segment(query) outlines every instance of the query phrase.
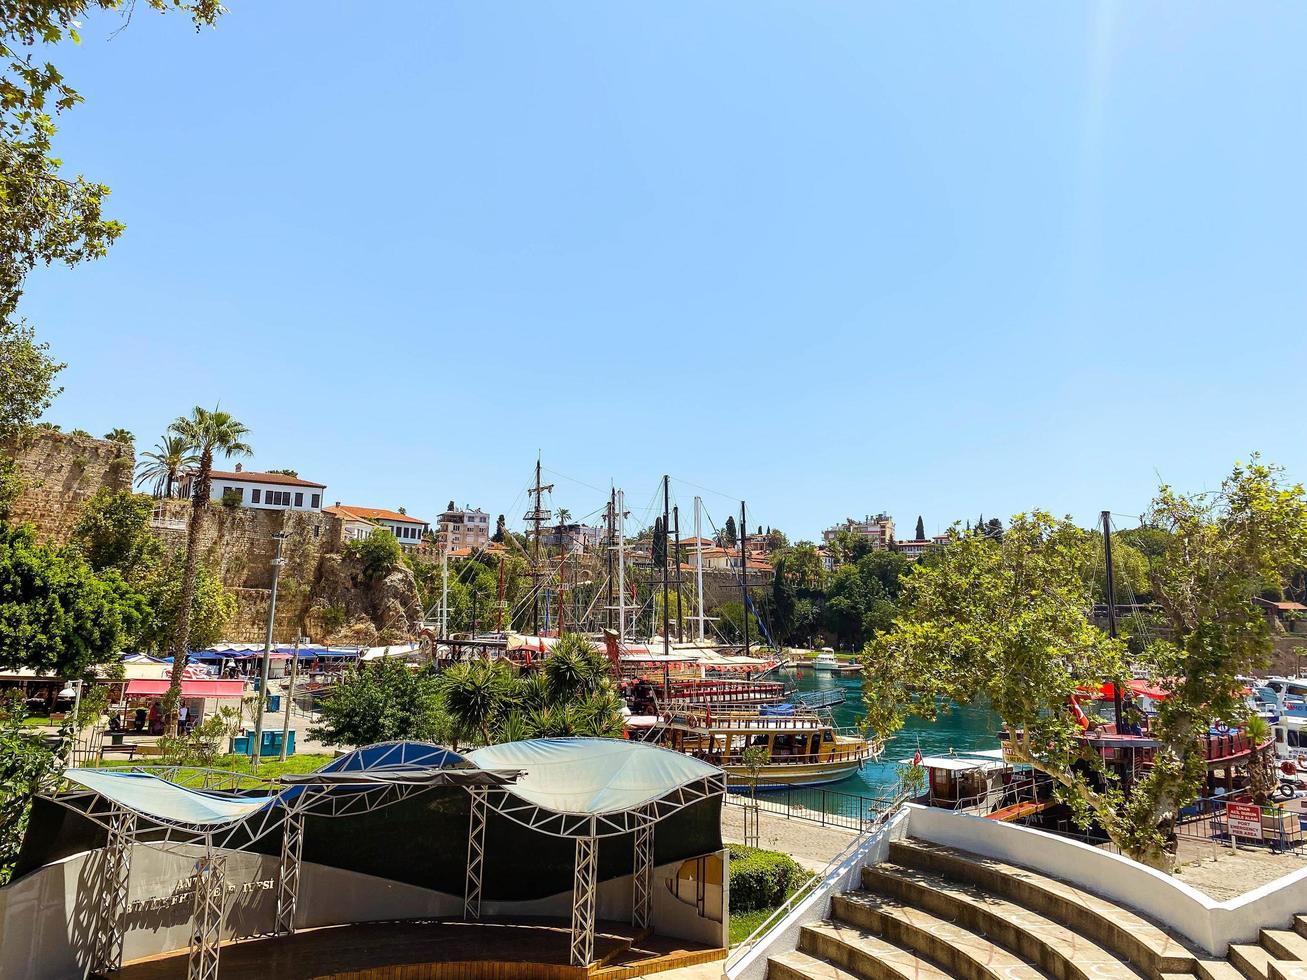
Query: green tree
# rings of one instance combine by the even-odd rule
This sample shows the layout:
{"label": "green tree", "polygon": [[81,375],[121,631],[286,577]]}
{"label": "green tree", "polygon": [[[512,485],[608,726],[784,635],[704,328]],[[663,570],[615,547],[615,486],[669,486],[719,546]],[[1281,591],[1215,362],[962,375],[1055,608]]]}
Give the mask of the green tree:
{"label": "green tree", "polygon": [[[1080,687],[1095,686],[1126,674],[1121,645],[1093,626],[1087,617],[1093,598],[1082,566],[1087,534],[1070,522],[1037,512],[1015,517],[1002,542],[978,535],[955,536],[928,566],[919,566],[906,578],[895,630],[875,636],[863,651],[866,726],[882,739],[899,730],[909,713],[933,720],[944,704],[988,700],[1009,732],[1009,749],[1017,759],[1052,777],[1059,793],[1085,825],[1095,817],[1114,840],[1125,838],[1117,813],[1122,797],[1118,788],[1096,789],[1086,774],[1078,740],[1079,729],[1067,704]],[[1102,772],[1100,759],[1092,767]]]}
{"label": "green tree", "polygon": [[1156,640],[1146,653],[1148,665],[1167,693],[1149,733],[1160,742],[1152,768],[1133,790],[1127,815],[1129,853],[1157,867],[1169,866],[1174,847],[1174,825],[1179,809],[1192,801],[1201,790],[1206,769],[1198,736],[1214,718],[1233,725],[1245,720],[1242,677],[1267,667],[1274,642],[1265,618],[1251,598],[1265,582],[1279,582],[1307,556],[1307,502],[1302,485],[1285,483],[1283,472],[1253,457],[1248,464],[1237,464],[1216,492],[1185,495],[1163,485],[1151,506],[1145,523],[1167,532],[1166,546],[1150,568],[1153,598],[1169,627],[1169,639]]}
{"label": "green tree", "polygon": [[112,569],[98,576],[74,547],[57,548],[39,543],[29,525],[16,528],[0,523],[0,668],[29,668],[67,678],[84,677],[95,667],[115,659],[138,628],[143,610],[141,597]]}
{"label": "green tree", "polygon": [[721,534],[720,545],[725,548],[733,548],[737,543],[738,539],[735,521],[733,516],[728,516]]}
{"label": "green tree", "polygon": [[192,472],[200,460],[188,440],[179,435],[165,434],[152,451],[143,452],[137,466],[136,485],[150,484],[155,497],[172,497],[182,477]]}
{"label": "green tree", "polygon": [[460,727],[478,733],[486,745],[494,742],[492,730],[510,710],[514,686],[507,665],[502,661],[476,659],[452,665],[439,678],[438,692],[441,706]]}
{"label": "green tree", "polygon": [[[140,585],[146,608],[134,641],[142,651],[163,654],[170,649],[180,618],[183,588],[184,558],[179,554],[174,554],[155,564]],[[223,639],[228,624],[238,608],[236,598],[204,563],[197,564],[190,609],[188,645],[190,649],[207,649]]]}
{"label": "green tree", "polygon": [[917,519],[914,540],[919,541],[926,541],[923,517],[919,515]]}
{"label": "green tree", "polygon": [[108,441],[115,442],[130,446],[134,444],[135,437],[133,433],[123,428],[114,428],[105,434],[103,438]]}
{"label": "green tree", "polygon": [[493,541],[501,544],[505,542],[506,526],[506,519],[504,513],[497,516],[495,531],[491,539]]}
{"label": "green tree", "polygon": [[[280,469],[272,469],[265,471],[269,473],[284,475],[294,478],[298,478],[298,471],[293,469],[287,469],[284,468]],[[401,513],[403,512],[401,508]]]}
{"label": "green tree", "polygon": [[70,742],[71,729],[61,730],[59,744],[52,748],[46,745],[45,738],[22,724],[26,713],[20,692],[11,690],[0,694],[0,885],[7,883],[17,860],[28,822],[32,799],[38,794],[53,787],[61,771]]}
{"label": "green tree", "polygon": [[174,730],[182,677],[189,650],[191,618],[199,564],[199,540],[210,501],[214,457],[250,456],[253,451],[245,441],[248,429],[228,413],[217,409],[209,410],[196,406],[189,416],[179,417],[170,427],[170,432],[183,439],[190,452],[198,457],[193,487],[176,627],[172,649],[174,658],[169,689],[165,699],[166,715],[165,730]]}
{"label": "green tree", "polygon": [[72,531],[72,540],[94,570],[98,572],[113,568],[130,581],[136,581],[145,569],[157,561],[163,548],[150,534],[149,527],[153,505],[149,496],[101,488],[83,506],[78,522]]}
{"label": "green tree", "polygon": [[[34,331],[24,323],[13,323],[0,318],[0,442],[12,439],[36,421],[62,389],[54,387],[54,379],[65,365],[49,357],[48,344],[36,342]],[[0,195],[0,214],[3,214],[3,199]]]}
{"label": "green tree", "polygon": [[384,528],[378,528],[366,537],[349,542],[345,549],[346,556],[361,563],[365,577],[371,579],[381,579],[393,571],[403,562],[403,552],[398,540],[392,532]]}
{"label": "green tree", "polygon": [[448,733],[448,726],[444,725],[438,703],[436,678],[427,673],[415,670],[396,659],[384,658],[379,661],[350,668],[323,701],[320,710],[320,724],[308,728],[308,736],[329,745],[362,746],[391,740],[442,740]]}

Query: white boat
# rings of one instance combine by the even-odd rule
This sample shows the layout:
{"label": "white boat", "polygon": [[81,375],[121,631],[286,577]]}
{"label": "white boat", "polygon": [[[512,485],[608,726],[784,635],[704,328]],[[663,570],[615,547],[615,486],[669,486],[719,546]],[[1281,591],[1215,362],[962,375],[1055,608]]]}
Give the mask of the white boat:
{"label": "white boat", "polygon": [[813,660],[811,666],[817,670],[835,670],[841,666],[839,660],[833,652],[822,652]]}

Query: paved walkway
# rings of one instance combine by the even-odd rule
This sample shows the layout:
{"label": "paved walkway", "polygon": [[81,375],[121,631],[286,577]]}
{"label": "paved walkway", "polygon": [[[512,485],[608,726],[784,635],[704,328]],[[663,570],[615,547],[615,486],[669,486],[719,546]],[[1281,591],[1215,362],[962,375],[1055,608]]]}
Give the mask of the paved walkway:
{"label": "paved walkway", "polygon": [[[856,836],[853,831],[834,827],[823,827],[818,823],[800,819],[784,817],[762,812],[759,823],[761,847],[789,854],[802,866],[813,872],[823,871],[830,860],[846,849]],[[743,844],[744,840],[744,807],[726,804],[723,808],[722,833],[724,841]]]}

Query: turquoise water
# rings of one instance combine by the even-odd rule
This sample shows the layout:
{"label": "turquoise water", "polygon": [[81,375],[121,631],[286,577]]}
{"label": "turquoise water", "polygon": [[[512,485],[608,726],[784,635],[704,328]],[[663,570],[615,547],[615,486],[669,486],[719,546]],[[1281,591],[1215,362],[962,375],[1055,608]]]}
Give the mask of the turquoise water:
{"label": "turquoise water", "polygon": [[[837,783],[829,784],[826,789],[860,795],[878,796],[893,786],[901,759],[911,758],[919,745],[923,755],[946,754],[950,748],[962,751],[998,748],[997,734],[1000,724],[997,714],[982,706],[955,707],[944,713],[933,724],[911,718],[904,728],[889,740],[880,762],[867,764],[857,774]],[[857,725],[864,714],[860,677],[856,675],[837,675],[830,672],[798,668],[785,671],[780,677],[802,691],[843,687],[846,695],[845,703],[832,708],[833,723],[840,727]]]}

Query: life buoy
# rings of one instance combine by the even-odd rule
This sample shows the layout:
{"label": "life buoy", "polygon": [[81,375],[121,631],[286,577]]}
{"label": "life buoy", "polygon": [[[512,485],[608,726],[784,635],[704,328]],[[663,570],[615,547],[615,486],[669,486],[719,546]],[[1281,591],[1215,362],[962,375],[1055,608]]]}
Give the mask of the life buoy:
{"label": "life buoy", "polygon": [[1228,725],[1224,722],[1218,722],[1215,727],[1218,734],[1225,735],[1229,733],[1230,729]]}

